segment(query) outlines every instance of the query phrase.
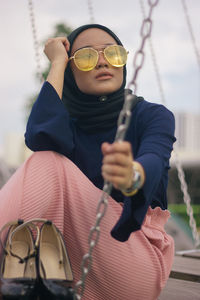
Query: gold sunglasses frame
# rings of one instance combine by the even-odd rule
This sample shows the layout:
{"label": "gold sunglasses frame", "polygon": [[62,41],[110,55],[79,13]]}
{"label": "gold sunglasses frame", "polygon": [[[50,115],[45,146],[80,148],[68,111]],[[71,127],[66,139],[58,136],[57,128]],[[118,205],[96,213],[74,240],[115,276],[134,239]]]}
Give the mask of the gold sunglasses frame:
{"label": "gold sunglasses frame", "polygon": [[[119,45],[112,45],[108,46],[102,50],[97,50],[91,47],[87,47],[79,49],[75,51],[73,56],[69,57],[69,61],[73,59],[74,59],[74,62],[77,68],[82,71],[86,72],[87,71],[93,70],[96,66],[99,59],[99,53],[103,53],[104,57],[108,62],[111,65],[118,68],[121,67],[123,67],[126,63],[124,64],[119,66],[113,65],[110,63],[106,56],[105,51],[108,48],[113,46],[117,46],[121,48],[125,49],[126,55],[126,61],[127,63],[127,57],[129,53],[130,52],[126,50],[123,46]],[[84,50],[85,49],[91,49],[97,53],[97,58],[96,63],[93,68],[91,68],[88,70],[84,70],[80,69],[76,63],[75,56],[77,55],[75,54],[82,50]]]}

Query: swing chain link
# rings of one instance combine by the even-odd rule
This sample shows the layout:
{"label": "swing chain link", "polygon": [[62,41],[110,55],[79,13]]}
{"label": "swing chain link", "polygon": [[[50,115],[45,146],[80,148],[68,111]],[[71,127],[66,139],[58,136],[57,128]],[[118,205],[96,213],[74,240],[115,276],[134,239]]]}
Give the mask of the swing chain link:
{"label": "swing chain link", "polygon": [[196,42],[194,33],[191,21],[185,0],[181,0],[185,16],[186,21],[188,28],[191,39],[193,46],[194,52],[196,56],[199,69],[200,72],[200,55]]}
{"label": "swing chain link", "polygon": [[[97,244],[99,240],[100,234],[100,223],[106,212],[108,204],[108,199],[112,189],[112,184],[108,182],[105,182],[104,185],[102,194],[97,207],[96,218],[96,222],[95,224],[90,230],[88,241],[89,247],[89,251],[83,256],[81,266],[81,278],[76,284],[74,290],[75,294],[74,299],[81,299],[83,295],[85,286],[85,281],[88,274],[91,268],[92,264],[92,253],[94,248]],[[80,288],[80,294],[77,293]]]}
{"label": "swing chain link", "polygon": [[[82,298],[84,291],[86,278],[91,268],[92,264],[92,253],[94,248],[97,244],[99,240],[100,234],[100,223],[105,214],[107,210],[109,196],[110,196],[112,188],[112,184],[106,181],[105,180],[103,188],[103,192],[100,199],[97,207],[96,218],[96,222],[94,226],[90,230],[89,237],[88,241],[89,247],[88,253],[83,256],[81,266],[81,278],[76,284],[74,288],[75,295],[74,296],[74,300],[79,300]],[[153,9],[158,3],[159,0],[153,1],[148,1],[150,7],[149,14],[147,18],[143,20],[141,29],[141,33],[142,41],[140,49],[135,53],[134,62],[134,66],[135,68],[133,78],[129,85],[136,87],[136,81],[139,70],[143,67],[144,59],[145,55],[143,51],[146,39],[151,36],[152,22],[151,17]],[[132,112],[131,113],[132,104],[135,98],[135,89],[133,94],[129,94],[127,89],[125,95],[125,99],[123,107],[121,111],[118,119],[117,130],[114,142],[119,142],[123,141],[131,120]],[[139,55],[142,59],[139,64],[137,62]],[[147,26],[147,32],[145,32]]]}
{"label": "swing chain link", "polygon": [[133,61],[134,70],[135,70],[133,77],[128,86],[129,89],[132,89],[134,94],[136,94],[137,88],[136,80],[138,72],[142,68],[144,63],[145,55],[144,51],[143,51],[145,43],[148,38],[150,38],[152,29],[152,18],[151,20],[153,10],[156,5],[157,5],[159,0],[150,1],[150,0],[148,2],[150,9],[149,8],[149,13],[147,17],[144,16],[143,22],[141,27],[140,34],[142,39],[141,40],[141,44],[139,50],[136,51]]}
{"label": "swing chain link", "polygon": [[87,0],[88,4],[88,8],[90,17],[90,22],[91,24],[94,23],[94,16],[93,5],[92,4],[93,0]]}
{"label": "swing chain link", "polygon": [[189,222],[192,232],[193,237],[195,244],[196,249],[200,244],[200,236],[197,230],[196,222],[194,218],[193,207],[192,209],[190,194],[189,196],[187,184],[186,182],[184,173],[183,168],[178,158],[177,153],[176,151],[173,151],[174,157],[174,161],[177,169],[178,175],[179,181],[180,179],[181,189],[183,193],[183,199],[186,205],[187,211],[187,213],[189,217]]}
{"label": "swing chain link", "polygon": [[[158,65],[154,48],[153,44],[152,39],[153,38],[149,37],[148,42],[149,42],[149,46],[152,60],[154,69],[157,82],[160,95],[161,101],[163,105],[166,105],[166,101],[163,88],[162,83],[160,76],[160,73]],[[144,1],[142,0],[139,1],[141,9],[141,10],[143,17],[144,19],[145,17],[145,10]]]}
{"label": "swing chain link", "polygon": [[[196,222],[194,218],[193,209],[191,205],[191,199],[189,194],[188,191],[187,183],[186,182],[183,168],[177,154],[176,150],[175,148],[173,152],[174,156],[174,162],[176,166],[178,174],[178,177],[181,185],[181,189],[183,194],[183,199],[186,205],[187,214],[189,217],[189,222],[191,229],[195,245],[197,248],[200,244],[200,236],[197,230],[197,227]],[[161,99],[162,104],[165,105],[166,103],[164,92],[161,81],[158,67],[154,50],[152,42],[150,36],[149,38],[149,44],[153,63],[159,88]],[[199,66],[200,68],[200,58],[198,50],[196,46],[195,40],[192,28],[191,23],[187,9],[186,4],[184,0],[182,0],[182,4],[184,9],[187,22],[193,44],[197,58]],[[145,10],[143,0],[140,0],[140,4],[143,16],[144,18],[145,16]]]}
{"label": "swing chain link", "polygon": [[43,80],[44,82],[44,80],[41,69],[40,59],[39,48],[39,44],[37,36],[36,23],[35,21],[34,8],[32,0],[28,0],[29,11],[31,26],[33,41],[35,54],[36,66],[37,72],[37,76],[42,84]]}

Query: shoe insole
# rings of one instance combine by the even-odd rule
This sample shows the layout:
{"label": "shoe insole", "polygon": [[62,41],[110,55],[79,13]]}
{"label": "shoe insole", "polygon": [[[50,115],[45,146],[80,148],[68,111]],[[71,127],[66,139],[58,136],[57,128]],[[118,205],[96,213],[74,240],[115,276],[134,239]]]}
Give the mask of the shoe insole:
{"label": "shoe insole", "polygon": [[[24,277],[26,263],[19,263],[19,258],[14,257],[11,255],[7,255],[5,258],[4,274],[4,278],[9,278]],[[12,244],[12,252],[22,258],[28,255],[29,251],[29,246],[26,242],[18,241],[14,241]]]}
{"label": "shoe insole", "polygon": [[[47,242],[42,242],[40,246],[40,257],[41,263],[45,273],[46,279],[55,278],[53,279],[71,280],[70,278],[66,278],[64,266],[63,264],[59,264],[59,252],[55,245],[52,244]],[[70,270],[66,270],[66,274],[71,274],[71,268]]]}

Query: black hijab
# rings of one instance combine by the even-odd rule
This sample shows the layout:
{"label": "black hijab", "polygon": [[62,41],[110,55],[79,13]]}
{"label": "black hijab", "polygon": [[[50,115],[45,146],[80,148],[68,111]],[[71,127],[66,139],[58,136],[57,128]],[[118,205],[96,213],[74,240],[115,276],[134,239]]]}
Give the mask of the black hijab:
{"label": "black hijab", "polygon": [[[108,95],[97,96],[81,92],[76,83],[69,62],[65,72],[63,94],[63,102],[67,109],[71,117],[75,119],[78,126],[84,131],[88,133],[95,133],[103,131],[110,129],[116,125],[119,113],[123,105],[124,99],[124,90],[126,82],[126,67],[124,66],[123,82],[120,88],[116,91]],[[70,44],[70,49],[68,55],[71,56],[71,49],[74,42],[77,36],[83,31],[90,28],[98,28],[103,30],[113,37],[117,43],[117,44],[122,45],[122,44],[118,37],[108,28],[102,25],[98,24],[88,24],[80,27],[73,31],[68,37]]]}

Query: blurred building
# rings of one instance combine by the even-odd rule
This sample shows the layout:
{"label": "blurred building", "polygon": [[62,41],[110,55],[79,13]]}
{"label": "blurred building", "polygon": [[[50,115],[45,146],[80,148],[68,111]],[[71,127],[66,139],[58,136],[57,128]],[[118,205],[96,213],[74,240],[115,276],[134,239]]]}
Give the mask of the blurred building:
{"label": "blurred building", "polygon": [[[184,166],[199,166],[200,164],[200,132],[199,134],[200,126],[200,114],[189,113],[183,112],[185,113],[179,113],[175,114],[176,124],[176,129],[175,134],[177,138],[176,145],[175,143],[175,148],[181,161]],[[173,163],[173,158],[172,161]]]}
{"label": "blurred building", "polygon": [[[184,112],[175,114],[176,124],[176,131],[175,133],[177,140],[175,144],[175,152],[177,153],[177,157],[181,164],[184,170],[185,179],[188,187],[188,191],[190,195],[192,202],[196,204],[200,204],[200,131],[200,114],[196,114],[188,113]],[[177,174],[175,163],[176,156],[172,152],[171,165],[171,169],[169,173],[169,179],[168,196],[169,202],[174,203],[183,203],[183,194],[180,187],[180,183]]]}
{"label": "blurred building", "polygon": [[6,134],[4,141],[3,157],[4,161],[9,167],[13,167],[15,168],[19,166],[23,161],[24,156],[23,152],[24,146],[24,139],[22,134],[14,132],[13,132]]}
{"label": "blurred building", "polygon": [[6,135],[4,140],[3,149],[1,149],[0,158],[0,188],[2,187],[13,173],[25,160],[32,152],[25,146],[24,139],[24,135],[19,133],[13,132],[11,132]]}
{"label": "blurred building", "polygon": [[4,160],[0,158],[0,188],[5,184],[10,177],[14,171],[14,169],[9,167],[4,161]]}
{"label": "blurred building", "polygon": [[177,140],[176,144],[177,148],[179,151],[190,152],[196,152],[198,151],[200,155],[200,153],[199,148],[200,150],[200,132],[199,134],[200,126],[200,114],[189,113],[183,112],[185,113],[177,113],[175,114],[176,124],[176,132]]}

